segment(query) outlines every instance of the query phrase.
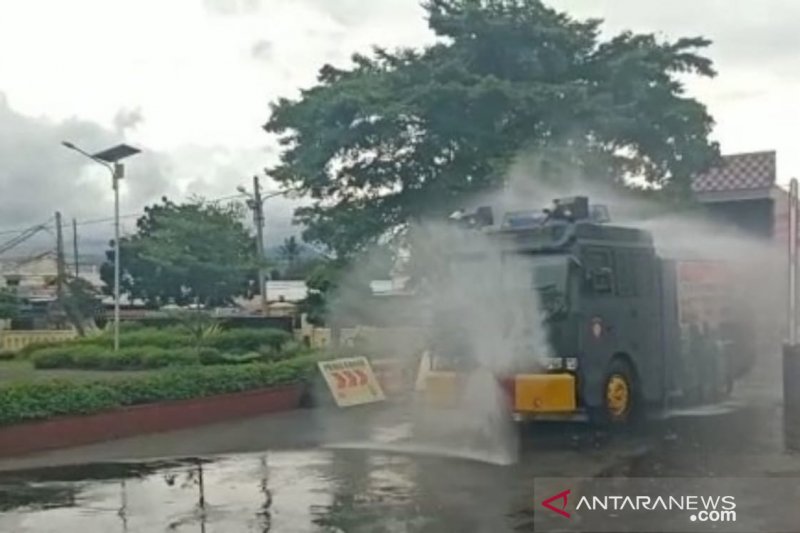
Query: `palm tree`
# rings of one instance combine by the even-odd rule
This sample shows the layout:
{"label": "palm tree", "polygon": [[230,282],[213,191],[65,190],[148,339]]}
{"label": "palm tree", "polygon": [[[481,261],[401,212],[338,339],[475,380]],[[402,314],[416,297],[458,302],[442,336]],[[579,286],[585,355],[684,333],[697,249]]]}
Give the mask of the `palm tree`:
{"label": "palm tree", "polygon": [[280,248],[280,254],[283,259],[287,261],[290,271],[299,257],[301,251],[300,246],[295,236],[292,236],[285,239],[283,244]]}

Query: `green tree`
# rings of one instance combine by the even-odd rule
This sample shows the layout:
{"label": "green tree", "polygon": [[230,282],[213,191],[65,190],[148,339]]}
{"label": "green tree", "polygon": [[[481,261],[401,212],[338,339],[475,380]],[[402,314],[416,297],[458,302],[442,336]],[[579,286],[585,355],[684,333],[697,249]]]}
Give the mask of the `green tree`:
{"label": "green tree", "polygon": [[307,226],[303,236],[308,242],[321,243],[341,257],[351,257],[420,217],[441,215],[459,206],[466,196],[500,186],[507,178],[509,166],[521,153],[538,155],[545,161],[535,179],[559,179],[559,164],[546,164],[551,160],[582,168],[595,179],[621,183],[631,176],[642,176],[652,185],[685,194],[692,174],[708,167],[718,156],[718,147],[708,139],[713,122],[704,105],[685,94],[681,75],[692,73],[709,77],[715,75],[711,61],[697,52],[711,43],[702,37],[664,41],[651,34],[625,32],[605,40],[600,38],[600,20],[578,20],[546,6],[539,0],[429,0],[425,5],[429,25],[440,40],[425,49],[375,50],[370,55],[353,55],[354,67],[345,70],[326,65],[320,70],[317,85],[302,92],[298,100],[282,99],[273,104],[265,131],[279,135],[283,148],[280,164],[270,172],[281,185],[310,194],[314,204],[297,210],[297,219]]}
{"label": "green tree", "polygon": [[[242,223],[244,212],[240,204],[222,205],[195,200],[182,204],[177,204],[164,198],[161,203],[145,208],[145,214],[137,222],[137,234],[121,239],[121,290],[132,298],[141,299],[154,308],[171,302],[179,305],[198,304],[205,306],[229,305],[235,296],[250,296],[257,289],[256,274],[258,263],[254,240]],[[108,290],[113,286],[113,265],[114,255],[113,249],[107,252],[107,260],[100,271]]]}
{"label": "green tree", "polygon": [[305,299],[300,303],[299,311],[306,314],[309,322],[314,325],[321,326],[325,325],[329,310],[329,300],[332,293],[336,288],[337,272],[341,270],[341,266],[335,261],[329,261],[319,264],[307,274],[306,283],[308,289],[308,293]]}

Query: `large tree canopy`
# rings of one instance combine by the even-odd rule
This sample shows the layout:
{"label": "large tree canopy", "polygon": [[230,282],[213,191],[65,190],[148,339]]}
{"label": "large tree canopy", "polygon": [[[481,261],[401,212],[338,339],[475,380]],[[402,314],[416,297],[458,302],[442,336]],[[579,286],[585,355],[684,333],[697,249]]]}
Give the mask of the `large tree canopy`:
{"label": "large tree canopy", "polygon": [[370,55],[354,55],[351,69],[321,68],[317,85],[302,92],[299,100],[282,99],[275,103],[265,129],[280,136],[283,147],[281,162],[271,173],[282,185],[304,191],[315,203],[298,211],[298,219],[307,226],[306,239],[325,244],[344,257],[356,252],[388,232],[426,214],[450,209],[466,195],[501,185],[513,158],[521,152],[545,153],[557,146],[599,179],[620,181],[632,176],[644,177],[650,184],[685,189],[692,174],[707,167],[718,154],[718,147],[707,138],[714,123],[702,104],[686,95],[681,79],[683,74],[715,75],[710,60],[697,53],[710,42],[702,38],[685,38],[670,42],[657,39],[654,35],[626,32],[604,41],[599,37],[600,20],[581,21],[545,6],[540,0],[430,0],[425,4],[431,29],[440,37],[438,43],[423,50],[375,51]]}
{"label": "large tree canopy", "polygon": [[[161,203],[145,208],[145,214],[137,222],[137,233],[120,241],[121,253],[121,290],[133,298],[141,299],[154,306],[172,303],[181,305],[197,303],[208,306],[227,305],[235,296],[248,295],[252,292],[258,262],[255,247],[255,242],[241,222],[243,215],[241,206],[236,204],[222,205],[197,201],[181,204],[174,203],[164,198]],[[108,287],[113,287],[113,250],[109,250],[100,274]]]}

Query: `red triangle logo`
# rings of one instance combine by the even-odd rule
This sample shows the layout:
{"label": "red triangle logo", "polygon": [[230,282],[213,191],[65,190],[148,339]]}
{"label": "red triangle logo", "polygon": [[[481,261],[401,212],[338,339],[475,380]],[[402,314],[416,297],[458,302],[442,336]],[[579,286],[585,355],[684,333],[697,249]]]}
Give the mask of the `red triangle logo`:
{"label": "red triangle logo", "polygon": [[[542,506],[558,514],[567,518],[571,516],[566,510],[568,503],[568,496],[572,491],[568,489],[557,494],[543,501]],[[554,506],[552,502],[563,501],[563,504],[558,507]]]}

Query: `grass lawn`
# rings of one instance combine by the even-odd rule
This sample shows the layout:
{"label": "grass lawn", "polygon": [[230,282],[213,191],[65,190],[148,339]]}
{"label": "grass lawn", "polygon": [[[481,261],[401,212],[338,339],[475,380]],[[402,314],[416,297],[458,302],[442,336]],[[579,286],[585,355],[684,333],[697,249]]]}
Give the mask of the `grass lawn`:
{"label": "grass lawn", "polygon": [[35,369],[30,361],[22,360],[13,360],[9,361],[0,361],[0,387],[10,383],[37,381],[58,378],[78,382],[82,381],[111,380],[134,376],[138,376],[159,372],[155,370],[100,371],[92,370],[47,369],[39,370]]}

